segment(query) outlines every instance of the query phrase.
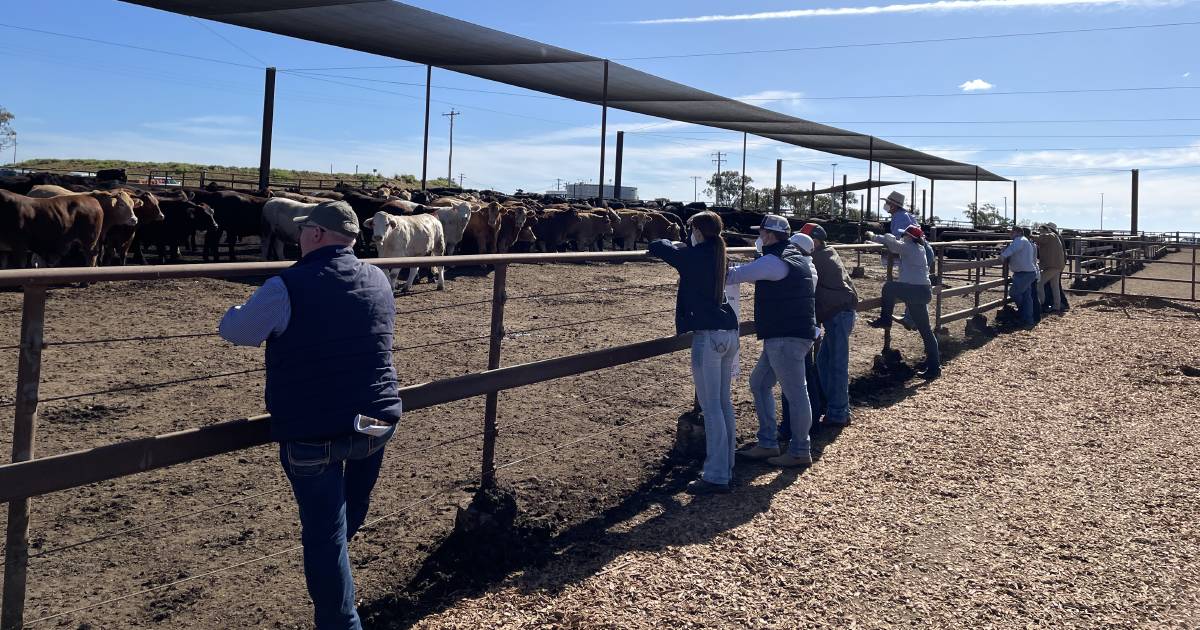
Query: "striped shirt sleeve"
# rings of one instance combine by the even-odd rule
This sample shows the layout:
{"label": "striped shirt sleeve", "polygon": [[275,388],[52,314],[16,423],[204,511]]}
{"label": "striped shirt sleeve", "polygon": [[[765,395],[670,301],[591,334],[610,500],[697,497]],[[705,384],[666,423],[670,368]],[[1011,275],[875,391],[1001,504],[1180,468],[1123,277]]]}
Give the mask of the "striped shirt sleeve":
{"label": "striped shirt sleeve", "polygon": [[236,345],[245,346],[259,346],[270,337],[282,334],[286,329],[290,320],[291,308],[287,288],[278,276],[269,279],[242,305],[235,306],[229,309],[219,324],[219,334],[226,340]]}

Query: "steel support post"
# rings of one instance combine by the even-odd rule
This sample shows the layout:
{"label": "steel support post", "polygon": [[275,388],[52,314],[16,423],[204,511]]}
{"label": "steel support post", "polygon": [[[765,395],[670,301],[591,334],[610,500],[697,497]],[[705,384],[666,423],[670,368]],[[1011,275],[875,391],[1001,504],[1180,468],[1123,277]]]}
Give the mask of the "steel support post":
{"label": "steel support post", "polygon": [[268,67],[265,74],[264,97],[259,173],[259,190],[264,191],[269,187],[270,181],[272,135],[273,131],[273,117],[275,90],[276,68]]}
{"label": "steel support post", "polygon": [[432,66],[427,64],[427,72],[425,104],[424,133],[422,163],[421,188],[422,192],[427,189],[427,178],[428,160],[430,117],[431,89],[431,80]]}

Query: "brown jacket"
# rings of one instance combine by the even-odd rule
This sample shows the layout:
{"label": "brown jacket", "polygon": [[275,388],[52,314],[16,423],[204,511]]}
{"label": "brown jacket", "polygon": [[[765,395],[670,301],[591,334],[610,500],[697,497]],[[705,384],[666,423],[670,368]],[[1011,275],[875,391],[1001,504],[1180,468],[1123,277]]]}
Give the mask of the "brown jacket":
{"label": "brown jacket", "polygon": [[857,292],[836,251],[828,247],[824,247],[815,251],[812,256],[818,278],[815,296],[816,308],[816,319],[818,323],[823,323],[833,316],[845,310],[854,310],[859,300]]}
{"label": "brown jacket", "polygon": [[1042,269],[1064,269],[1066,257],[1063,243],[1058,235],[1054,233],[1041,233],[1034,235],[1032,239],[1037,246],[1038,262]]}

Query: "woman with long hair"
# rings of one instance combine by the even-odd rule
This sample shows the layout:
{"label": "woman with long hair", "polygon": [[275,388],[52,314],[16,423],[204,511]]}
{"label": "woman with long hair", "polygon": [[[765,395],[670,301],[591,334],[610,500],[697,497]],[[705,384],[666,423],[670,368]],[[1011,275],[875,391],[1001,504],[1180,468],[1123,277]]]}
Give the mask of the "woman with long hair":
{"label": "woman with long hair", "polygon": [[907,305],[909,319],[919,332],[923,340],[926,356],[925,369],[921,376],[930,380],[938,378],[941,374],[939,347],[929,320],[928,305],[932,299],[932,289],[929,275],[930,269],[926,255],[927,242],[923,232],[917,225],[907,226],[900,239],[890,234],[877,235],[869,231],[865,233],[866,239],[884,245],[889,251],[900,256],[898,280],[885,282],[882,291],[881,317],[867,324],[876,328],[891,328],[894,305],[897,300],[902,301]]}
{"label": "woman with long hair", "polygon": [[739,345],[737,316],[725,298],[725,278],[727,267],[726,247],[722,236],[723,222],[717,213],[705,211],[692,216],[688,223],[690,245],[663,239],[649,243],[649,253],[675,268],[680,274],[675,316],[677,334],[692,332],[691,364],[696,393],[704,418],[706,441],[706,455],[701,478],[688,485],[688,493],[695,494],[727,492],[732,476],[736,427],[731,392],[733,364]]}

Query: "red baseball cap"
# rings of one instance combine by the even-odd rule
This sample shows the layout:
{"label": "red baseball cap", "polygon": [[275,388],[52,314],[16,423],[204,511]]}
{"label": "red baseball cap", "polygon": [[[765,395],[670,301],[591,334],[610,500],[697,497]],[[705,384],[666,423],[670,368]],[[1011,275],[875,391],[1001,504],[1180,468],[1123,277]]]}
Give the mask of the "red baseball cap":
{"label": "red baseball cap", "polygon": [[924,234],[922,229],[916,225],[910,225],[905,229],[905,233],[917,239],[924,238]]}

